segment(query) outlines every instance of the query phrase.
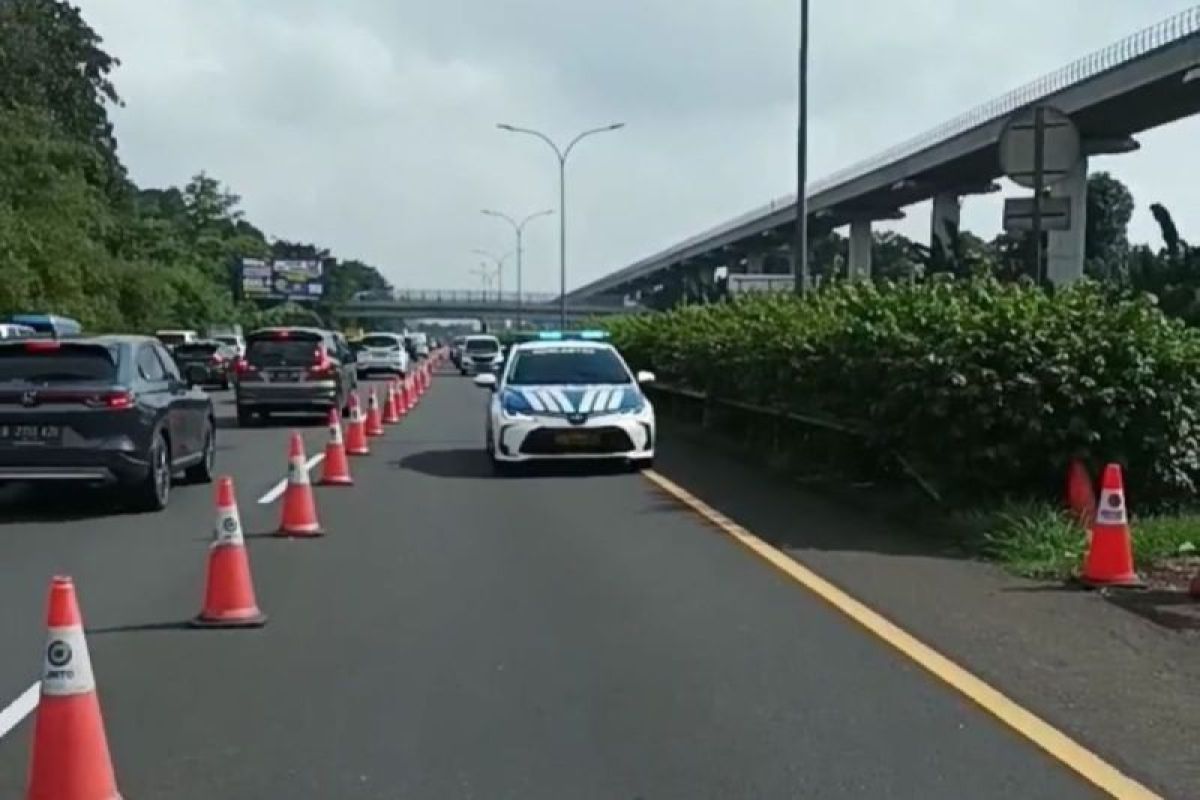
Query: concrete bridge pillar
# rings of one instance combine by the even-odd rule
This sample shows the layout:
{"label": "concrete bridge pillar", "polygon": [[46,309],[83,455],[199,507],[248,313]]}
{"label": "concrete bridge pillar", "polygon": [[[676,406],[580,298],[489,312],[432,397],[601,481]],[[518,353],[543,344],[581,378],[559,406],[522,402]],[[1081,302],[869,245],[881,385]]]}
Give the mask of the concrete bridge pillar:
{"label": "concrete bridge pillar", "polygon": [[1088,169],[1088,159],[1084,156],[1068,176],[1049,190],[1052,196],[1070,198],[1070,228],[1063,231],[1052,231],[1048,233],[1046,274],[1049,282],[1056,286],[1064,286],[1079,280],[1084,276]]}
{"label": "concrete bridge pillar", "polygon": [[935,266],[943,268],[950,267],[955,261],[954,239],[959,229],[961,203],[960,198],[956,193],[944,192],[934,196],[932,205],[930,246]]}
{"label": "concrete bridge pillar", "polygon": [[850,226],[849,249],[849,276],[851,280],[868,280],[871,275],[871,261],[873,240],[871,220],[853,220]]}

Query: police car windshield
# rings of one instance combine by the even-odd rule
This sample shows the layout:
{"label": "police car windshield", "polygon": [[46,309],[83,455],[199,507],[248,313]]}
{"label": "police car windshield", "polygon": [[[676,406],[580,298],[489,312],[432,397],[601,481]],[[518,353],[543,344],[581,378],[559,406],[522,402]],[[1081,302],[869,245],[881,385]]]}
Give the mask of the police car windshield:
{"label": "police car windshield", "polygon": [[601,348],[557,348],[549,349],[522,350],[515,354],[514,361],[507,383],[520,386],[543,385],[627,384],[632,380],[620,360],[612,350]]}

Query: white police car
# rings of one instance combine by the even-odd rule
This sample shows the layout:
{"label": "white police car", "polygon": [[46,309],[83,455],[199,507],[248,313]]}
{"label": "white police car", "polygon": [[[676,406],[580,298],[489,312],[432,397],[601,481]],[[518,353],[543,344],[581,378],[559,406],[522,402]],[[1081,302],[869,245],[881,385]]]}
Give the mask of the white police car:
{"label": "white police car", "polygon": [[653,463],[656,434],[654,411],[638,384],[655,380],[650,372],[638,372],[636,379],[616,349],[604,340],[605,333],[588,331],[576,333],[541,333],[537,340],[514,344],[501,374],[479,374],[474,383],[493,389],[486,420],[486,449],[499,473],[521,462],[560,460],[620,460],[636,468],[649,467]]}

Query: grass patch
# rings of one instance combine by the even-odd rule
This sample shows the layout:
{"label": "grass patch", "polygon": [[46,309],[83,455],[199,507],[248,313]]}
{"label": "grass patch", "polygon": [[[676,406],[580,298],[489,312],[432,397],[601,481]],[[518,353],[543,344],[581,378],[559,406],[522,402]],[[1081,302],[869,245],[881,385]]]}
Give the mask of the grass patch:
{"label": "grass patch", "polygon": [[[1028,577],[1047,579],[1064,579],[1078,572],[1086,552],[1087,534],[1084,528],[1063,512],[1048,504],[1032,502],[1013,502],[989,511],[966,513],[959,518],[968,533],[968,543],[973,551],[985,557],[999,562],[1012,572]],[[1136,518],[1132,525],[1135,561],[1139,569],[1155,565],[1166,559],[1200,552],[1200,513],[1174,513]]]}

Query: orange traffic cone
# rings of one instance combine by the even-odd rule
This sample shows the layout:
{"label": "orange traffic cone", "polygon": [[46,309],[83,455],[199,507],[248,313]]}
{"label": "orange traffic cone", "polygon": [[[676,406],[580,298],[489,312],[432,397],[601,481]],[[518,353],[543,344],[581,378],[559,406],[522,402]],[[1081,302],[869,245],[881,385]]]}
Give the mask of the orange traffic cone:
{"label": "orange traffic cone", "polygon": [[1119,464],[1109,464],[1103,473],[1100,498],[1091,529],[1091,536],[1083,570],[1082,581],[1091,586],[1140,586],[1142,582],[1134,570],[1131,534],[1128,522],[1121,470]]}
{"label": "orange traffic cone", "polygon": [[36,711],[31,765],[26,800],[120,800],[109,751],[81,616],[71,577],[54,577],[51,584],[47,614],[48,640],[45,652],[39,702]]}
{"label": "orange traffic cone", "polygon": [[298,432],[292,432],[289,451],[287,484],[283,497],[281,520],[277,535],[287,537],[306,537],[324,535],[317,518],[313,490],[310,482],[302,438]]}
{"label": "orange traffic cone", "polygon": [[374,389],[371,389],[368,396],[368,407],[365,432],[368,437],[379,437],[385,434],[380,414],[380,410]]}
{"label": "orange traffic cone", "polygon": [[1067,506],[1083,526],[1090,526],[1095,518],[1096,504],[1094,488],[1086,468],[1081,461],[1077,460],[1071,462],[1068,468],[1065,497]]}
{"label": "orange traffic cone", "polygon": [[267,619],[257,605],[232,478],[223,476],[218,482],[216,500],[216,523],[208,561],[205,595],[201,612],[189,623],[195,627],[262,627]]}
{"label": "orange traffic cone", "polygon": [[350,421],[347,432],[346,449],[347,454],[353,456],[362,456],[369,455],[370,451],[365,429],[365,420],[356,392],[350,396]]}
{"label": "orange traffic cone", "polygon": [[415,386],[416,376],[415,372],[406,378],[404,386],[404,392],[406,408],[406,413],[413,411],[417,404],[417,394]]}
{"label": "orange traffic cone", "polygon": [[400,421],[395,384],[396,383],[390,380],[387,384],[384,406],[383,409],[382,422],[386,425],[395,424]]}
{"label": "orange traffic cone", "polygon": [[326,446],[321,480],[319,484],[327,486],[347,486],[353,484],[348,461],[346,447],[344,443],[339,413],[337,409],[331,409],[328,422],[329,434],[329,440]]}

